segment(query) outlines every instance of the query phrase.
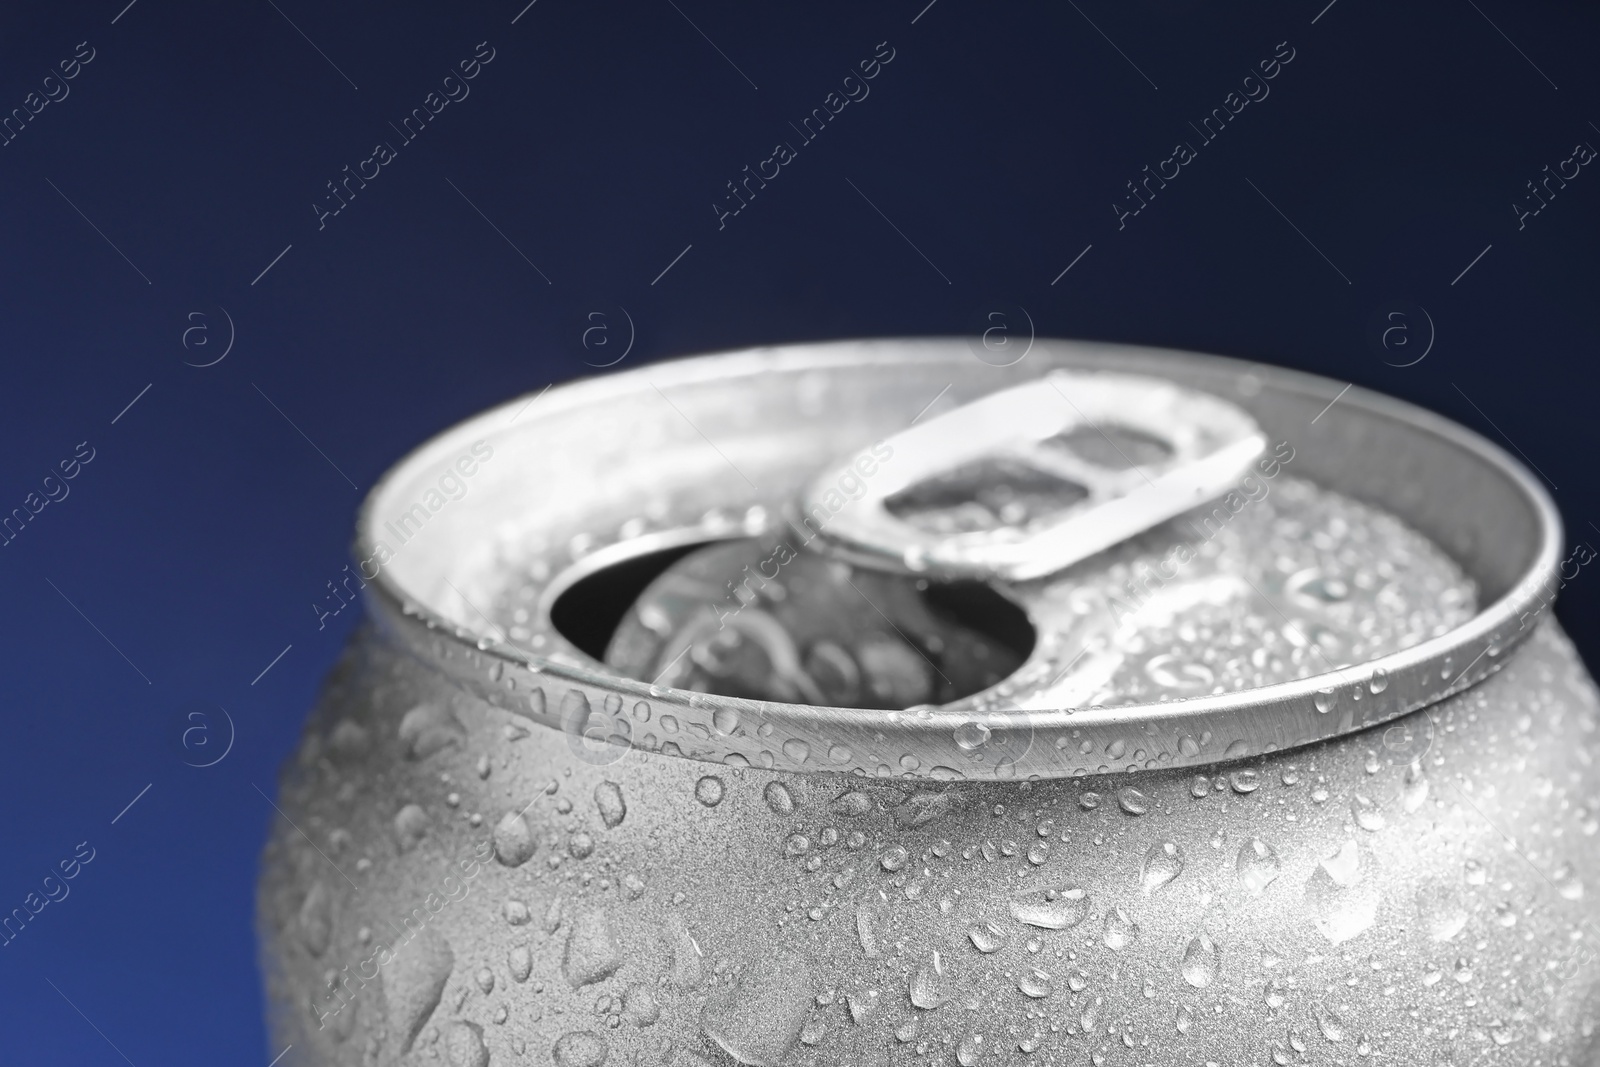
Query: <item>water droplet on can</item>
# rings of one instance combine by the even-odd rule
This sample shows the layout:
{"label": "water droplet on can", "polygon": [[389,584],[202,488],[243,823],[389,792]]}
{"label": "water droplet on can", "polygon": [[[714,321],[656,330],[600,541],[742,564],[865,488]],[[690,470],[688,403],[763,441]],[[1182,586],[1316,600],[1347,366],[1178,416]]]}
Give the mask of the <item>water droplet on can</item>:
{"label": "water droplet on can", "polygon": [[1122,810],[1130,815],[1138,816],[1146,813],[1149,808],[1149,800],[1142,792],[1130,786],[1121,788],[1117,792],[1118,803]]}
{"label": "water droplet on can", "polygon": [[1140,884],[1144,894],[1150,894],[1177,878],[1184,868],[1184,858],[1182,850],[1174,841],[1167,840],[1156,843],[1148,850],[1141,865]]}
{"label": "water droplet on can", "polygon": [[1258,838],[1252,838],[1242,846],[1236,859],[1235,870],[1237,875],[1251,893],[1258,895],[1278,877],[1280,865],[1276,850]]}
{"label": "water droplet on can", "polygon": [[1215,943],[1206,935],[1201,934],[1190,941],[1185,951],[1180,969],[1185,982],[1196,988],[1203,988],[1209,985],[1217,975],[1220,965],[1220,952]]}
{"label": "water droplet on can", "polygon": [[483,1040],[481,1028],[477,1024],[458,1020],[449,1024],[444,1037],[447,1060],[452,1067],[487,1067],[490,1057]]}
{"label": "water droplet on can", "polygon": [[968,931],[968,936],[974,947],[983,954],[991,954],[999,950],[1003,946],[1005,938],[1001,932],[993,923],[985,922],[971,926]]}
{"label": "water droplet on can", "polygon": [[773,813],[784,816],[790,815],[794,813],[796,806],[792,795],[788,788],[781,782],[774,781],[768,783],[764,790],[763,795],[766,804]]}
{"label": "water droplet on can", "polygon": [[1119,951],[1137,939],[1139,927],[1121,907],[1113,907],[1107,914],[1104,921],[1103,940],[1106,946],[1114,951]]}
{"label": "water droplet on can", "polygon": [[1042,999],[1050,997],[1055,992],[1050,976],[1045,972],[1037,969],[1033,969],[1025,973],[1019,981],[1018,988],[1025,996],[1036,999]]}
{"label": "water droplet on can", "polygon": [[552,1055],[557,1067],[600,1067],[607,1057],[608,1047],[602,1035],[589,1031],[575,1031],[563,1035],[554,1045]]}
{"label": "water droplet on can", "polygon": [[1377,804],[1369,798],[1357,793],[1353,798],[1351,808],[1354,820],[1361,829],[1371,832],[1382,830],[1386,825],[1386,818]]}
{"label": "water droplet on can", "polygon": [[619,785],[609,781],[603,781],[594,788],[593,796],[604,825],[610,830],[623,823],[627,809],[626,803]]}
{"label": "water droplet on can", "polygon": [[497,860],[504,866],[515,867],[524,863],[534,854],[536,843],[532,830],[521,811],[506,812],[493,831],[493,845]]}
{"label": "water droplet on can", "polygon": [[945,988],[942,958],[936,950],[932,953],[930,961],[919,966],[912,972],[908,984],[908,994],[913,1006],[925,1010],[932,1010],[938,1008],[948,1000],[948,994]]}
{"label": "water droplet on can", "polygon": [[958,747],[964,751],[971,752],[981,748],[990,740],[991,730],[986,725],[976,722],[966,722],[957,727],[953,732],[954,740]]}
{"label": "water droplet on can", "polygon": [[1022,923],[1042,929],[1053,930],[1069,929],[1081,923],[1089,914],[1090,906],[1089,898],[1083,889],[1073,886],[1021,893],[1013,897],[1009,906],[1011,916]]}
{"label": "water droplet on can", "polygon": [[721,778],[714,775],[707,775],[698,779],[694,788],[694,794],[697,801],[708,808],[717,806],[723,799],[725,787]]}

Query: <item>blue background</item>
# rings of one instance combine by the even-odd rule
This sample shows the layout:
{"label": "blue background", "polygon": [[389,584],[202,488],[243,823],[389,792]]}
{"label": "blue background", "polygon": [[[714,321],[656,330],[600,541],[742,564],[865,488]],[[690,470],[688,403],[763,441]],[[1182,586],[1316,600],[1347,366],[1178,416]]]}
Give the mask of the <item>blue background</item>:
{"label": "blue background", "polygon": [[[0,1059],[86,1064],[268,1063],[252,929],[253,884],[277,769],[357,615],[348,609],[319,629],[313,605],[341,570],[360,496],[404,450],[475,411],[616,358],[631,318],[637,335],[622,368],[701,349],[834,336],[978,333],[1001,308],[1015,337],[1025,307],[1039,334],[1160,343],[1291,365],[1412,399],[1483,432],[1539,467],[1568,519],[1568,542],[1600,538],[1592,397],[1600,176],[1589,166],[1520,230],[1512,204],[1581,140],[1600,145],[1595,8],[1486,0],[1396,5],[1354,0],[1205,5],[1193,0],[736,4],[720,0],[439,4],[100,1],[9,6],[0,20],[0,111],[19,106],[85,40],[95,57],[1,152],[0,511],[16,507],[85,440],[96,456],[0,555],[0,595],[6,605],[0,911],[10,912],[83,840],[97,851],[70,888],[0,951]],[[1296,57],[1197,159],[1120,231],[1112,203],[1285,40]],[[885,40],[895,59],[745,210],[719,228],[713,202]],[[494,61],[338,215],[317,223],[326,183],[357,163],[485,40]],[[1600,650],[1600,580],[1585,569],[1566,589],[1558,614],[1591,658]],[[1379,324],[1399,321],[1413,347],[1378,344]],[[1402,369],[1426,341],[1423,308],[1437,333],[1426,360]],[[219,706],[237,727],[231,752],[207,769],[228,731]]]}

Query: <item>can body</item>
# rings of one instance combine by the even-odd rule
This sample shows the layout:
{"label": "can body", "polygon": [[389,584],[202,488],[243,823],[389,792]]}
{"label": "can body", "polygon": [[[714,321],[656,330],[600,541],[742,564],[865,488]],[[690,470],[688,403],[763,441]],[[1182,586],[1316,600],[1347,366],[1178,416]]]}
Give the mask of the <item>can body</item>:
{"label": "can body", "polygon": [[[643,752],[598,764],[560,735],[454,691],[370,631],[358,638],[328,689],[283,783],[280,805],[307,837],[279,819],[266,852],[259,911],[276,1043],[307,1064],[398,1063],[437,1050],[449,1063],[599,1063],[727,1062],[718,1037],[746,1063],[1056,1062],[1267,1063],[1275,1052],[1355,1060],[1360,1050],[1421,1062],[1444,1048],[1454,1063],[1585,1063],[1600,994],[1600,965],[1590,924],[1600,883],[1596,689],[1552,619],[1489,681],[1392,726],[1216,768],[1023,783],[893,783],[723,767]],[[1015,906],[1034,887],[1083,890],[1036,915]],[[497,823],[527,800],[527,839],[494,841]]]}
{"label": "can body", "polygon": [[[406,632],[407,609],[376,612],[332,675],[284,774],[259,889],[258,919],[273,1041],[300,1064],[772,1064],[1132,1064],[1378,1062],[1561,1064],[1593,1061],[1600,1018],[1600,702],[1595,685],[1552,617],[1526,617],[1521,645],[1494,649],[1495,673],[1409,712],[1283,745],[1127,753],[1113,741],[1107,767],[995,780],[788,766],[695,751],[740,728],[716,699],[575,682],[537,666],[520,677],[470,644]],[[584,725],[598,715],[636,743],[596,742]]]}

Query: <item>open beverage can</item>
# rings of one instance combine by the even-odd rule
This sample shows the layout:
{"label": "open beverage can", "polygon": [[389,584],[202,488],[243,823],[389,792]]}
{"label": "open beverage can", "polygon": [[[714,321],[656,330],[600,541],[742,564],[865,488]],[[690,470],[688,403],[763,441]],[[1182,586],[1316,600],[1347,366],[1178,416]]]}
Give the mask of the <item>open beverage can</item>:
{"label": "open beverage can", "polygon": [[1595,1059],[1600,1013],[1597,688],[1548,610],[1567,555],[1555,506],[1523,467],[1474,433],[1400,401],[1309,375],[1216,357],[1104,344],[1036,341],[1027,359],[1001,369],[976,360],[962,338],[800,344],[682,360],[566,385],[488,411],[422,445],[374,488],[360,516],[354,559],[369,615],[327,685],[279,785],[281,810],[264,853],[257,911],[272,1033],[288,1064],[750,1065],[1343,1063],[1578,1064]]}

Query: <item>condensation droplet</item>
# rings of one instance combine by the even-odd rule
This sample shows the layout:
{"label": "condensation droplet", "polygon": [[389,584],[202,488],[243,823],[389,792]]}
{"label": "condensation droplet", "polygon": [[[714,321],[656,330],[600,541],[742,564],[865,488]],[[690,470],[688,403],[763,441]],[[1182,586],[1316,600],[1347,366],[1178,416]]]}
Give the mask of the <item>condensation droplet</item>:
{"label": "condensation droplet", "polygon": [[557,1067],[599,1067],[607,1059],[608,1047],[602,1035],[589,1031],[568,1032],[557,1040],[551,1053]]}
{"label": "condensation droplet", "polygon": [[593,794],[596,806],[607,829],[613,829],[622,823],[626,815],[627,806],[619,785],[609,781],[603,781],[595,787]]}
{"label": "condensation droplet", "polygon": [[697,801],[708,808],[718,806],[724,797],[725,787],[722,779],[714,775],[707,775],[698,779],[694,788],[694,794]]}
{"label": "condensation droplet", "polygon": [[1103,939],[1106,946],[1114,951],[1119,951],[1136,940],[1139,933],[1139,928],[1121,907],[1113,907],[1107,914],[1104,922]]}
{"label": "condensation droplet", "polygon": [[1185,982],[1196,988],[1203,988],[1209,985],[1217,976],[1220,966],[1220,949],[1207,935],[1201,934],[1189,942],[1184,954],[1180,969]]}
{"label": "condensation droplet", "polygon": [[1259,838],[1253,838],[1242,846],[1237,857],[1235,867],[1238,877],[1252,894],[1260,895],[1280,874],[1279,858],[1275,850]]}
{"label": "condensation droplet", "polygon": [[1149,800],[1142,792],[1130,786],[1121,788],[1117,792],[1118,803],[1122,810],[1130,815],[1138,816],[1146,813],[1149,808]]}
{"label": "condensation droplet", "polygon": [[983,747],[990,739],[991,732],[986,725],[976,722],[966,722],[957,727],[953,732],[953,737],[958,747],[964,751],[971,752]]}
{"label": "condensation droplet", "polygon": [[1324,1038],[1330,1042],[1342,1042],[1346,1036],[1346,1031],[1344,1021],[1340,1014],[1325,1004],[1319,1003],[1313,1006],[1313,1011],[1319,1030]]}
{"label": "condensation droplet", "polygon": [[940,955],[936,950],[929,961],[916,968],[910,976],[908,987],[909,998],[915,1007],[927,1010],[938,1008],[948,1000],[948,994],[945,988],[943,963]]}
{"label": "condensation droplet", "polygon": [[1049,975],[1045,972],[1037,969],[1033,969],[1024,973],[1018,984],[1019,991],[1032,999],[1042,999],[1047,998],[1053,994],[1054,988]]}
{"label": "condensation droplet", "polygon": [[429,819],[424,809],[415,804],[406,804],[394,817],[394,829],[399,847],[402,852],[407,852],[415,848],[427,834]]}
{"label": "condensation droplet", "polygon": [[497,860],[504,866],[515,867],[524,863],[534,854],[536,843],[532,830],[521,811],[510,811],[503,816],[494,829],[492,842]]}
{"label": "condensation droplet", "polygon": [[1377,804],[1369,798],[1360,794],[1355,794],[1352,800],[1351,811],[1356,824],[1362,829],[1369,832],[1381,831],[1387,824],[1386,818]]}
{"label": "condensation droplet", "polygon": [[1167,840],[1154,844],[1147,852],[1141,865],[1140,884],[1144,893],[1149,894],[1161,888],[1178,877],[1184,868],[1184,854],[1175,841]]}
{"label": "condensation droplet", "polygon": [[1005,940],[1002,932],[991,923],[985,922],[971,926],[968,931],[968,936],[975,948],[982,953],[991,954],[998,951],[1004,944]]}
{"label": "condensation droplet", "polygon": [[783,816],[793,815],[796,807],[793,797],[789,789],[781,782],[774,781],[768,783],[763,792],[764,799],[771,812]]}
{"label": "condensation droplet", "polygon": [[1083,921],[1089,913],[1090,902],[1085,890],[1073,886],[1014,895],[1009,905],[1010,916],[1023,923],[1042,929],[1057,930],[1069,929]]}
{"label": "condensation droplet", "polygon": [[1564,863],[1552,874],[1552,880],[1556,885],[1559,893],[1564,899],[1576,901],[1583,898],[1585,886],[1570,863]]}
{"label": "condensation droplet", "polygon": [[450,1023],[446,1029],[444,1039],[447,1060],[452,1067],[488,1067],[490,1056],[483,1040],[481,1028],[475,1023],[457,1020]]}

